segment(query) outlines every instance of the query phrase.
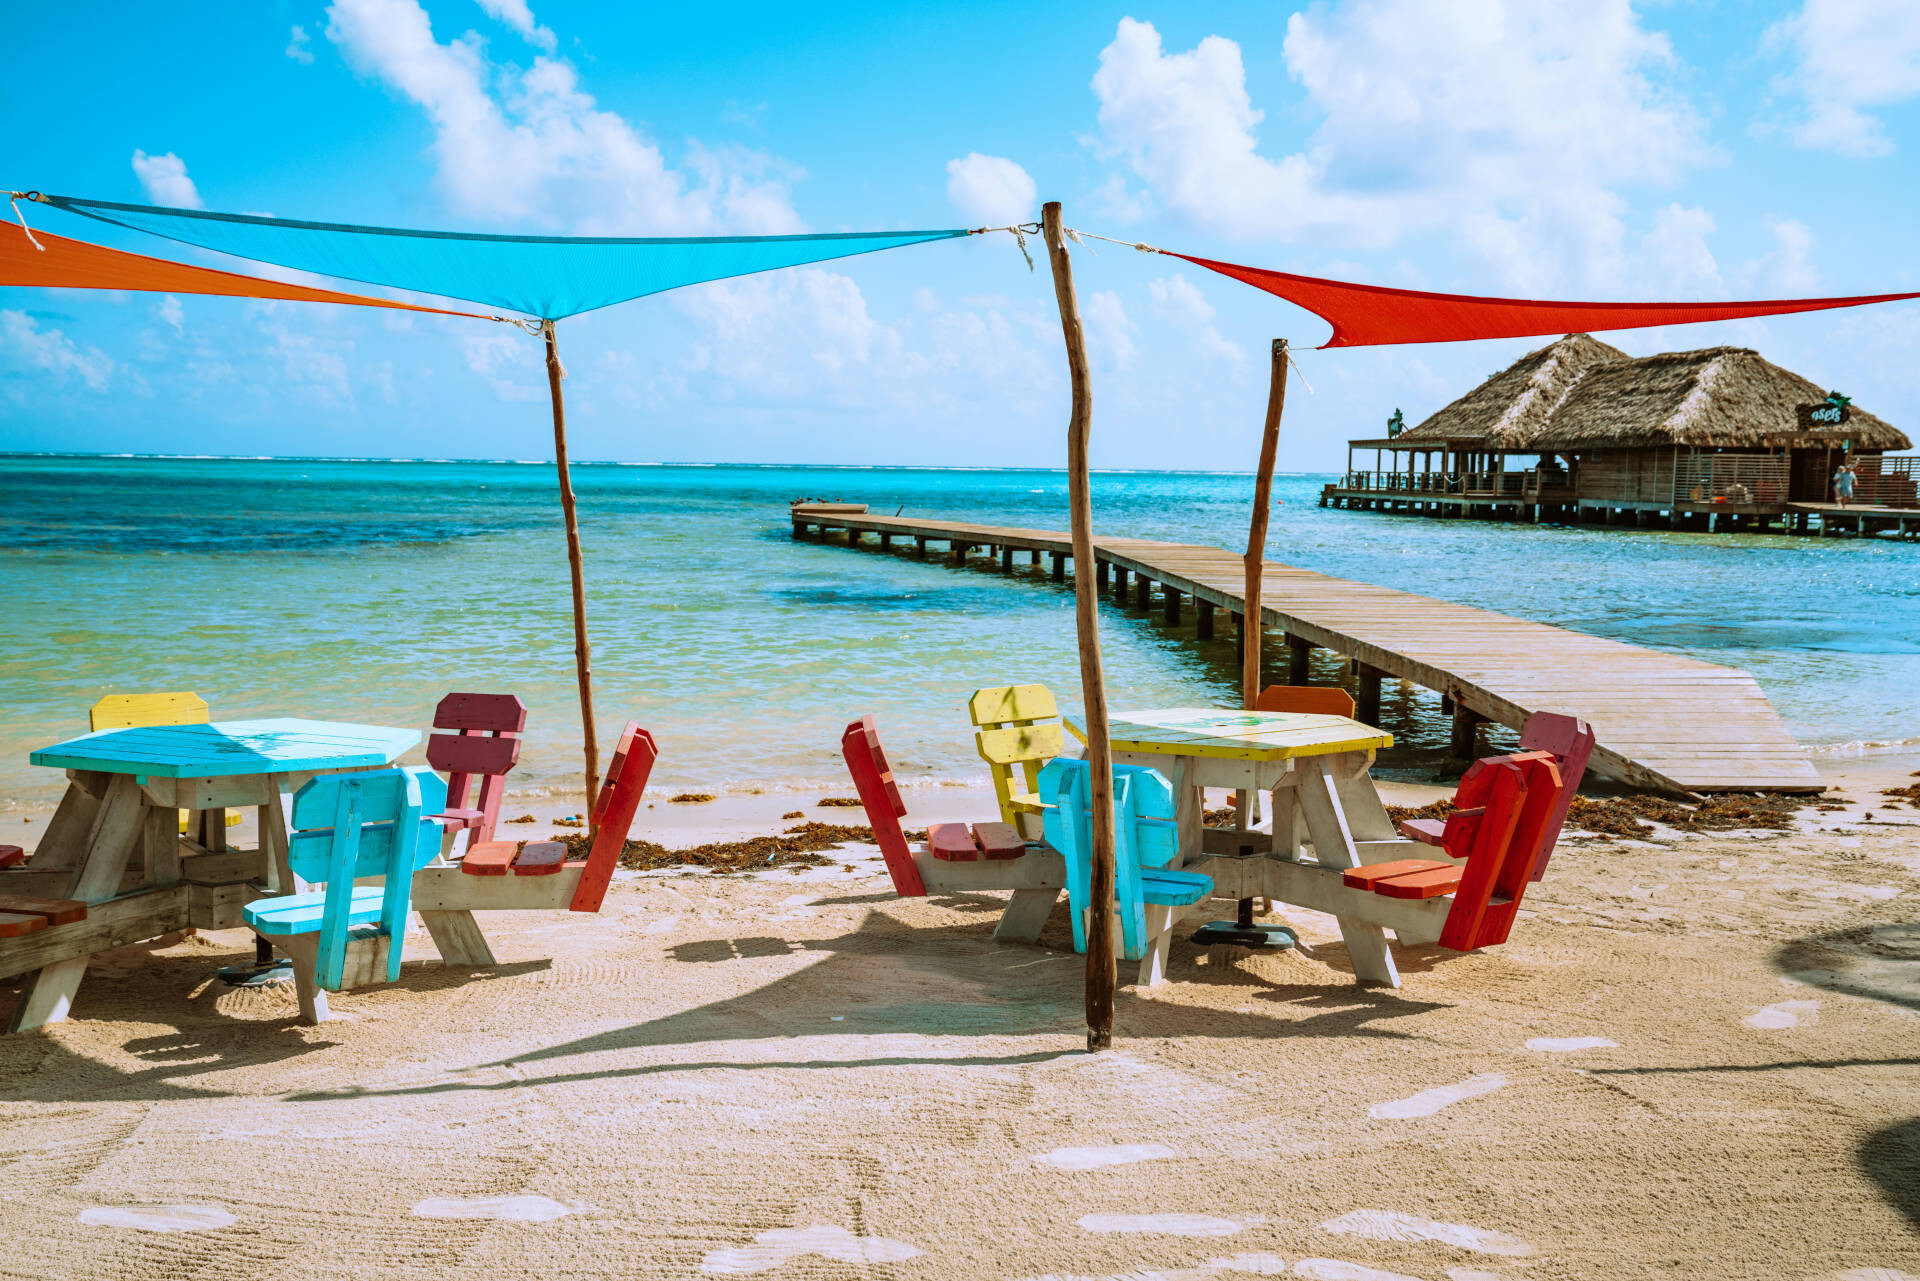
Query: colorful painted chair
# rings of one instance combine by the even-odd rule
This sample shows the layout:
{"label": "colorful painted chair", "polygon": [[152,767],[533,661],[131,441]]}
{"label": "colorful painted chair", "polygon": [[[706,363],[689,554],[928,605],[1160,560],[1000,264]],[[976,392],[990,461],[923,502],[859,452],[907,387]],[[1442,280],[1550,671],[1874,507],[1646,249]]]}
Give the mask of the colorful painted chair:
{"label": "colorful painted chair", "polygon": [[1271,712],[1290,712],[1334,715],[1353,718],[1356,712],[1356,702],[1346,690],[1332,686],[1268,686],[1262,689],[1256,701],[1256,710]]}
{"label": "colorful painted chair", "polygon": [[[1538,712],[1530,716],[1521,729],[1520,744],[1523,753],[1546,752],[1552,757],[1560,776],[1562,786],[1555,809],[1548,822],[1537,858],[1531,869],[1530,881],[1541,880],[1594,749],[1595,735],[1588,723],[1562,713]],[[1404,835],[1421,843],[1444,847],[1444,820],[1404,820],[1399,826]]]}
{"label": "colorful painted chair", "polygon": [[[458,832],[467,832],[469,849],[493,838],[506,775],[517,763],[527,711],[522,699],[508,694],[450,693],[437,705],[433,723],[435,730],[456,731],[431,735],[426,750],[429,765],[448,775],[448,807],[445,812],[429,816],[443,828],[447,849]],[[470,806],[469,790],[476,792]]]}
{"label": "colorful painted chair", "polygon": [[1040,817],[1046,805],[1037,791],[1040,768],[1063,751],[1063,731],[1055,698],[1044,685],[1026,684],[977,690],[968,702],[970,717],[976,728],[976,749],[989,766],[1003,823],[1012,826],[1026,841],[1042,837]]}
{"label": "colorful painted chair", "polygon": [[[430,863],[438,851],[438,829],[426,816],[445,807],[445,784],[429,768],[409,767],[328,775],[312,779],[294,794],[289,829],[289,861],[296,876],[325,889],[259,899],[243,908],[243,920],[261,936],[277,941],[300,964],[311,958],[317,985],[338,992],[346,983],[345,965],[350,945],[384,938],[386,982],[398,980],[415,871]],[[381,886],[355,886],[356,879],[382,877]],[[378,927],[370,934],[355,929],[368,926]]]}
{"label": "colorful painted chair", "polygon": [[1453,895],[1438,941],[1445,949],[1469,951],[1506,942],[1533,870],[1545,856],[1564,810],[1565,782],[1552,752],[1526,752],[1477,760],[1462,777],[1455,798],[1455,807],[1437,829],[1428,821],[1403,821],[1402,831],[1413,839],[1436,845],[1454,861],[1402,859],[1344,870],[1341,881],[1347,886],[1398,899],[1427,899]]}
{"label": "colorful painted chair", "polygon": [[[1179,910],[1212,896],[1214,882],[1210,876],[1166,868],[1178,852],[1173,790],[1166,777],[1150,767],[1115,765],[1114,771],[1115,901],[1122,959],[1140,962],[1139,983],[1149,986],[1162,982]],[[1086,916],[1091,906],[1091,769],[1084,760],[1055,759],[1040,772],[1041,794],[1050,806],[1043,818],[1047,840],[1065,856],[1075,949],[1087,951]]]}
{"label": "colorful painted chair", "polygon": [[1025,841],[1012,825],[995,822],[934,824],[929,827],[927,845],[916,852],[908,843],[900,821],[908,811],[879,740],[874,718],[868,715],[847,725],[841,740],[842,753],[897,893],[905,898],[947,893],[1012,892],[995,932],[996,940],[1033,943],[1042,932],[1066,880],[1060,852]]}
{"label": "colorful painted chair", "polygon": [[[210,706],[194,692],[156,692],[143,694],[104,696],[89,709],[89,729],[93,732],[117,729],[209,723]],[[190,828],[191,812],[183,809],[179,814],[178,830],[184,834]],[[241,820],[239,813],[229,813],[225,819],[225,826],[237,826]]]}

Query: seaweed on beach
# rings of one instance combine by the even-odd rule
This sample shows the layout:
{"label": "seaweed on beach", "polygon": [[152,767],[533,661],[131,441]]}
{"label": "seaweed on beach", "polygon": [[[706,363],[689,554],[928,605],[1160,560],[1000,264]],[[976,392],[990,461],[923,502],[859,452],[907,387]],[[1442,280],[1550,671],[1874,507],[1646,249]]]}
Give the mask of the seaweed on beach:
{"label": "seaweed on beach", "polygon": [[[1920,806],[1920,781],[1912,784],[1881,789],[1880,794],[1888,800],[1885,808],[1894,809],[1901,808],[1901,801]],[[1916,771],[1912,776],[1920,780],[1920,771]]]}
{"label": "seaweed on beach", "polygon": [[815,802],[818,807],[860,808],[863,802],[857,798],[847,797],[827,797]]}
{"label": "seaweed on beach", "polygon": [[[786,867],[794,870],[840,864],[844,860],[823,855],[845,843],[873,844],[876,836],[868,825],[837,825],[811,821],[795,825],[779,835],[758,836],[737,841],[713,842],[685,849],[671,849],[651,841],[627,839],[620,858],[620,867],[632,870],[653,870],[680,866],[699,867],[718,873],[764,870],[769,867]],[[571,835],[565,838],[571,858],[585,858],[590,844],[586,835]],[[909,831],[904,834],[909,841],[925,840],[924,831]]]}
{"label": "seaweed on beach", "polygon": [[715,799],[715,795],[709,793],[683,792],[669,798],[669,803],[678,804],[701,804],[710,802]]}
{"label": "seaweed on beach", "polygon": [[[1568,827],[1601,835],[1645,840],[1655,834],[1654,823],[1685,832],[1761,829],[1789,830],[1796,814],[1811,804],[1809,798],[1796,793],[1715,794],[1694,805],[1647,793],[1602,798],[1574,797],[1567,815]],[[1449,798],[1420,807],[1388,806],[1388,813],[1396,824],[1406,819],[1444,819],[1455,807]]]}

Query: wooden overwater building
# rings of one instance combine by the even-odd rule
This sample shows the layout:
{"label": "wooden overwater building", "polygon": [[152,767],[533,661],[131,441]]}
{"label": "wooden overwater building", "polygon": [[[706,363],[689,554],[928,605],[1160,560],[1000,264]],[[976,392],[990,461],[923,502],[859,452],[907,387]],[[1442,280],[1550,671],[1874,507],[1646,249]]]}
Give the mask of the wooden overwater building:
{"label": "wooden overwater building", "polygon": [[[1723,347],[1634,358],[1586,334],[1570,334],[1526,356],[1411,429],[1383,438],[1350,440],[1347,473],[1322,491],[1321,505],[1437,516],[1657,525],[1673,528],[1920,533],[1917,458],[1887,454],[1913,447],[1905,433],[1745,348]],[[1854,503],[1842,514],[1833,503],[1831,477],[1845,458],[1856,470]],[[1372,467],[1356,467],[1355,454],[1373,453]]]}

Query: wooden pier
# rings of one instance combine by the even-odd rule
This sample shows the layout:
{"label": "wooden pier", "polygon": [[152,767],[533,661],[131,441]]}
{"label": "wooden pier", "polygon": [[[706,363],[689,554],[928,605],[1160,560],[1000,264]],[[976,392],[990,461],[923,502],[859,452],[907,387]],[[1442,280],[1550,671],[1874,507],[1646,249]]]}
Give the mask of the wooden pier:
{"label": "wooden pier", "polygon": [[[1396,677],[1438,692],[1453,721],[1453,756],[1474,756],[1477,724],[1486,720],[1517,729],[1536,710],[1577,715],[1594,726],[1598,740],[1591,768],[1629,786],[1669,792],[1774,790],[1812,792],[1823,789],[1809,760],[1748,672],[1448,602],[1268,562],[1263,577],[1263,623],[1285,632],[1289,683],[1307,684],[1308,655],[1316,646],[1340,653],[1356,666],[1361,720],[1377,720],[1381,680]],[[1170,622],[1192,607],[1202,640],[1212,637],[1217,610],[1242,623],[1243,556],[1217,547],[1097,536],[1096,571],[1103,593],[1140,611],[1159,607]],[[870,515],[853,505],[796,505],[791,512],[794,537],[843,535],[848,546],[908,544],[923,559],[939,543],[953,564],[979,563],[972,553],[985,550],[999,569],[1011,570],[1020,551],[1038,566],[1045,557],[1055,582],[1064,582],[1073,556],[1067,533],[940,520]]]}

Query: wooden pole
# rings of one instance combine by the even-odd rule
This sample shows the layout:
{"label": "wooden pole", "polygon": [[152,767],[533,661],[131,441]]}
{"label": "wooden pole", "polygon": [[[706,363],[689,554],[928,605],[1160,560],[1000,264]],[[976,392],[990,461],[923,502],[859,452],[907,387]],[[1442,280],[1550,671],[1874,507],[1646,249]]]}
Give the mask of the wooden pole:
{"label": "wooden pole", "polygon": [[1068,434],[1068,464],[1078,644],[1085,714],[1086,754],[1091,776],[1091,870],[1085,1001],[1089,1051],[1099,1051],[1111,1046],[1117,971],[1112,939],[1115,886],[1112,759],[1098,628],[1098,595],[1093,542],[1088,452],[1091,407],[1087,356],[1070,261],[1063,236],[1060,202],[1044,204],[1042,226],[1050,260],[1068,360],[1072,394]]}
{"label": "wooden pole", "polygon": [[1279,430],[1283,412],[1287,380],[1288,340],[1284,338],[1273,341],[1269,400],[1259,458],[1248,547],[1245,559],[1244,612],[1247,641],[1243,647],[1243,706],[1250,711],[1255,707],[1261,689],[1263,628],[1261,594],[1264,556],[1271,506],[1272,477],[1276,462]]}
{"label": "wooden pole", "polygon": [[596,804],[598,783],[597,746],[591,687],[591,653],[586,624],[582,559],[575,499],[570,477],[562,386],[564,371],[559,358],[554,323],[546,321],[543,330],[552,407],[556,461],[570,567],[577,678],[583,723],[587,814],[591,815]]}

